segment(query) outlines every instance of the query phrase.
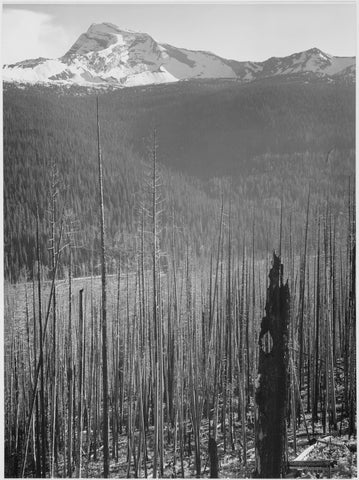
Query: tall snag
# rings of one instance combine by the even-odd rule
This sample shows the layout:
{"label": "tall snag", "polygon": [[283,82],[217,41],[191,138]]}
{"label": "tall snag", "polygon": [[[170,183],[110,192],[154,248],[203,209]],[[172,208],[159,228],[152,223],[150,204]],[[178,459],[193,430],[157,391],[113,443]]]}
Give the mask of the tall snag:
{"label": "tall snag", "polygon": [[288,326],[290,306],[289,288],[287,282],[284,286],[282,282],[283,274],[283,267],[279,257],[273,253],[273,265],[269,274],[270,283],[267,290],[266,313],[262,320],[259,338],[259,359],[257,385],[255,398],[256,402],[256,476],[263,478],[279,478],[285,474],[286,419],[287,407],[288,373]]}
{"label": "tall snag", "polygon": [[99,200],[99,205],[101,237],[101,272],[102,294],[102,358],[103,402],[103,450],[104,472],[104,477],[108,479],[109,473],[109,466],[108,425],[108,382],[107,359],[107,307],[106,284],[106,271],[105,248],[105,230],[104,211],[103,188],[103,183],[102,160],[100,140],[99,111],[98,98],[97,96],[97,135],[98,157]]}

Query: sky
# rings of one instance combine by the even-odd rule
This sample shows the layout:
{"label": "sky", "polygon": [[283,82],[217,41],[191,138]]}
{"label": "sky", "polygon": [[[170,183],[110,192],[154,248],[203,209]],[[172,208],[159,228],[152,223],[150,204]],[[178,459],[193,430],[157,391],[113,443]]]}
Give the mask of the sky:
{"label": "sky", "polygon": [[81,34],[87,30],[92,23],[110,22],[120,27],[148,33],[158,42],[185,48],[210,51],[225,58],[240,60],[262,61],[273,56],[284,56],[315,47],[333,55],[344,56],[352,56],[356,54],[356,11],[355,2],[346,2],[342,0],[337,3],[309,2],[264,2],[187,4],[183,3],[141,4],[100,3],[84,4],[79,3],[59,4],[26,4],[4,3],[2,13],[2,63],[14,63],[25,59],[41,57],[56,58],[64,55]]}

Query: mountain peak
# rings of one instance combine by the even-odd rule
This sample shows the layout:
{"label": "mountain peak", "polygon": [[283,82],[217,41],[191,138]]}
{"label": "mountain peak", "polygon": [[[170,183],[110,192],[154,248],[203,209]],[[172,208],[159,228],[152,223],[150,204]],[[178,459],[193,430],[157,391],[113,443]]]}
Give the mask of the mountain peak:
{"label": "mountain peak", "polygon": [[146,34],[128,29],[121,29],[117,26],[108,22],[102,23],[93,23],[85,33],[81,34],[78,39],[64,56],[64,58],[73,55],[86,55],[104,50],[115,44],[123,44],[131,42],[135,39],[152,38],[147,34]]}
{"label": "mountain peak", "polygon": [[317,77],[326,77],[342,73],[352,78],[352,70],[347,68],[355,65],[355,58],[343,57],[332,57],[315,47],[283,58],[273,57],[263,62],[243,62],[225,59],[206,51],[195,51],[164,44],[158,44],[149,34],[121,28],[109,22],[91,24],[87,31],[80,36],[64,56],[54,60],[46,59],[28,60],[4,67],[3,74],[4,80],[24,83],[55,83],[76,84],[90,86],[117,87],[164,83],[200,78],[204,79],[225,78],[236,79],[241,82],[248,82],[264,78],[287,75],[311,75]]}
{"label": "mountain peak", "polygon": [[114,33],[119,31],[119,28],[115,25],[111,23],[107,22],[102,22],[104,23],[95,23],[91,24],[87,31],[88,35],[90,33]]}
{"label": "mountain peak", "polygon": [[324,55],[328,55],[327,54],[318,48],[317,47],[313,47],[313,48],[306,50],[305,53],[316,55],[320,54]]}
{"label": "mountain peak", "polygon": [[333,58],[333,56],[325,52],[324,52],[318,48],[314,47],[306,51],[305,53],[310,56],[315,57],[316,57],[322,60],[328,61],[330,62]]}
{"label": "mountain peak", "polygon": [[121,28],[121,29],[116,25],[109,22],[104,22],[102,23],[94,23],[88,28],[87,33],[88,34],[126,34],[126,33],[134,35],[139,34],[137,35],[142,35],[142,33],[138,31],[136,31],[126,28]]}
{"label": "mountain peak", "polygon": [[64,56],[65,58],[72,55],[85,55],[91,52],[96,52],[106,48],[112,43],[114,43],[116,36],[120,32],[117,26],[110,23],[103,23],[97,24],[93,23],[86,32],[81,35]]}

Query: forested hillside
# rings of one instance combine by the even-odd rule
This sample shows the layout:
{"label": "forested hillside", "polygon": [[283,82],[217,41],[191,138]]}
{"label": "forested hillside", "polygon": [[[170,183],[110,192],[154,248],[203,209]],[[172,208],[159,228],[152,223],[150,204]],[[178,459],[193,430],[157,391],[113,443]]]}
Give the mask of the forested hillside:
{"label": "forested hillside", "polygon": [[[148,179],[154,127],[156,131],[157,153],[161,177],[162,215],[161,244],[165,251],[174,226],[180,254],[185,255],[185,246],[190,244],[198,256],[210,252],[213,246],[209,238],[216,238],[222,191],[234,206],[232,219],[238,243],[254,227],[255,248],[262,253],[278,239],[281,198],[286,220],[283,227],[286,234],[291,229],[294,242],[301,242],[309,188],[311,193],[311,213],[323,211],[329,198],[330,210],[337,214],[339,231],[346,205],[349,179],[354,173],[355,108],[354,86],[337,83],[290,81],[283,79],[279,85],[269,80],[240,86],[236,81],[194,81],[168,85],[130,88],[99,94],[101,136],[104,166],[104,189],[108,251],[114,264],[121,255],[131,260],[131,253],[141,221],[141,213],[149,200],[146,184]],[[99,237],[97,221],[96,140],[95,93],[90,94],[74,88],[66,91],[41,87],[20,88],[7,85],[4,92],[4,217],[5,275],[12,281],[31,276],[35,257],[36,210],[39,210],[41,254],[42,264],[49,266],[50,210],[51,193],[55,188],[60,206],[76,225],[76,247],[73,251],[76,276],[98,271]],[[68,253],[64,250],[60,274],[66,266]]]}
{"label": "forested hillside", "polygon": [[103,92],[70,89],[5,87],[4,99],[4,226],[5,260],[4,321],[4,418],[5,476],[12,477],[220,478],[272,478],[300,476],[356,477],[356,414],[354,112],[354,87],[332,83],[281,80],[281,85],[269,81],[244,85],[226,81],[195,82]]}

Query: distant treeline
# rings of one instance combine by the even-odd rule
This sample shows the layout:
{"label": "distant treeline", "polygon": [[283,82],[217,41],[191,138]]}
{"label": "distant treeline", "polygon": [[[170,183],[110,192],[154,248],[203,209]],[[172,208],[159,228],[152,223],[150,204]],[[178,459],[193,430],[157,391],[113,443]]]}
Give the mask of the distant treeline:
{"label": "distant treeline", "polygon": [[[330,203],[330,209],[337,217],[338,233],[346,212],[349,177],[354,182],[355,101],[353,87],[349,85],[292,83],[277,85],[267,82],[241,86],[230,82],[189,83],[128,89],[100,94],[100,117],[104,172],[104,195],[108,251],[114,266],[122,256],[134,262],[142,214],[150,200],[146,185],[151,174],[150,155],[153,128],[157,131],[157,151],[161,178],[162,216],[161,243],[166,251],[175,227],[179,253],[185,257],[186,245],[191,245],[197,256],[210,254],[217,234],[222,194],[232,205],[232,220],[238,243],[242,244],[244,237],[250,242],[253,228],[256,251],[265,251],[278,235],[281,200],[285,219],[283,226],[288,238],[290,229],[294,243],[301,243],[309,188],[311,220]],[[99,272],[99,235],[97,211],[95,94],[80,95],[75,91],[63,93],[53,89],[34,87],[23,89],[8,86],[4,93],[4,256],[5,275],[11,281],[31,277],[35,258],[37,210],[39,215],[41,262],[50,267],[51,196],[55,191],[63,216],[64,228],[76,246],[72,253],[76,276]],[[66,267],[68,253],[64,249],[59,276]]]}

